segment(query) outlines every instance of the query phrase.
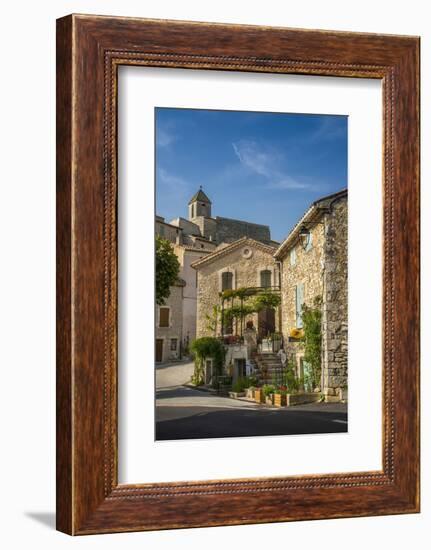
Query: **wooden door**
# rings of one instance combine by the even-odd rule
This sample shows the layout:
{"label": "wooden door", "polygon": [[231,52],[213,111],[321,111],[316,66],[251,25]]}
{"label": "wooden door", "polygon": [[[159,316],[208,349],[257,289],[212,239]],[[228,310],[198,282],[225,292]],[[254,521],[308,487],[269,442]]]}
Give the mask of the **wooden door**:
{"label": "wooden door", "polygon": [[161,362],[163,358],[163,339],[156,339],[156,362]]}
{"label": "wooden door", "polygon": [[275,310],[272,308],[264,308],[258,312],[258,333],[260,338],[266,338],[270,334],[275,333]]}

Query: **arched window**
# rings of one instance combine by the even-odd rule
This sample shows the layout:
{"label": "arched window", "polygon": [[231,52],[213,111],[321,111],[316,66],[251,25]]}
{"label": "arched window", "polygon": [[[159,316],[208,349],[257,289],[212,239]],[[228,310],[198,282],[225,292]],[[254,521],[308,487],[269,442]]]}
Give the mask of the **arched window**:
{"label": "arched window", "polygon": [[268,288],[272,286],[271,278],[271,274],[272,275],[270,270],[262,270],[260,273],[260,286],[264,288]]}
{"label": "arched window", "polygon": [[227,290],[231,290],[233,287],[233,273],[231,272],[227,272],[227,271],[222,273],[222,291]]}

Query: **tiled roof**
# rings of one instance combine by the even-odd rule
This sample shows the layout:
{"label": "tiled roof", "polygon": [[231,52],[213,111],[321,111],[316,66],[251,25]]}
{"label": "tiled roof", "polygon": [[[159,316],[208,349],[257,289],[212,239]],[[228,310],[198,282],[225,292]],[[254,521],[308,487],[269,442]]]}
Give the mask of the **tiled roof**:
{"label": "tiled roof", "polygon": [[284,257],[287,252],[296,241],[298,237],[301,226],[305,223],[310,223],[317,222],[323,213],[330,211],[333,203],[342,198],[347,197],[348,193],[347,189],[342,189],[344,190],[323,197],[313,202],[307,210],[295,225],[277,249],[274,255],[275,258],[279,260]]}
{"label": "tiled roof", "polygon": [[272,256],[276,249],[276,247],[268,245],[254,239],[246,237],[243,237],[230,244],[221,248],[219,247],[205,257],[191,264],[193,268],[197,269],[204,265],[206,265],[230,253],[238,248],[242,246],[251,246],[269,254]]}

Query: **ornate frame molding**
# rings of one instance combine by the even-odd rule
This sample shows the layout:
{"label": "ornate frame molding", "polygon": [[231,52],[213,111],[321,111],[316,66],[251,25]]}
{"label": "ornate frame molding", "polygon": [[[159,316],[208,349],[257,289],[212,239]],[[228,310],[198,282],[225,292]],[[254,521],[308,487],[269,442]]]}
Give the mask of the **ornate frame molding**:
{"label": "ornate frame molding", "polygon": [[[419,42],[417,38],[301,30],[85,16],[71,16],[58,20],[58,139],[57,144],[58,252],[57,519],[58,529],[71,534],[338,517],[414,512],[419,510],[418,372],[419,360],[418,244],[419,126],[418,101]],[[117,77],[119,65],[127,65],[340,76],[381,79],[383,83],[384,123],[384,157],[383,374],[383,471],[198,482],[119,485],[117,474],[117,243],[116,220],[117,175]],[[216,46],[220,39],[229,37],[228,46]],[[228,498],[230,514],[224,509]]]}

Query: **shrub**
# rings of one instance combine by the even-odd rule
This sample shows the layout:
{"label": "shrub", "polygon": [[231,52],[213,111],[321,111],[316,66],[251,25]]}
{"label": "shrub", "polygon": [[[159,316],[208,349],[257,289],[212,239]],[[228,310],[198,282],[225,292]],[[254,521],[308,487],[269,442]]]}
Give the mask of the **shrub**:
{"label": "shrub", "polygon": [[274,385],[269,385],[267,384],[262,387],[263,394],[264,392],[265,397],[267,397],[271,395],[275,392],[276,389]]}
{"label": "shrub", "polygon": [[281,385],[286,387],[288,393],[296,393],[300,386],[300,382],[296,377],[294,368],[292,363],[288,363],[286,368],[283,373],[282,377],[282,381]]}
{"label": "shrub", "polygon": [[243,392],[246,389],[256,385],[257,384],[257,380],[255,377],[251,376],[246,376],[244,377],[239,377],[233,385],[232,387],[232,391],[239,393]]}
{"label": "shrub", "polygon": [[239,393],[243,392],[250,385],[246,377],[242,377],[244,378],[238,378],[234,383],[232,386],[232,391]]}

